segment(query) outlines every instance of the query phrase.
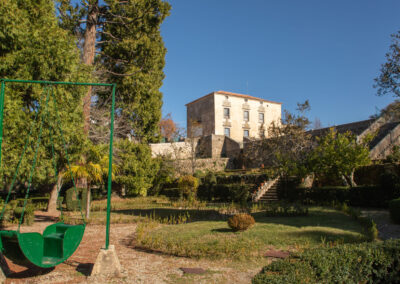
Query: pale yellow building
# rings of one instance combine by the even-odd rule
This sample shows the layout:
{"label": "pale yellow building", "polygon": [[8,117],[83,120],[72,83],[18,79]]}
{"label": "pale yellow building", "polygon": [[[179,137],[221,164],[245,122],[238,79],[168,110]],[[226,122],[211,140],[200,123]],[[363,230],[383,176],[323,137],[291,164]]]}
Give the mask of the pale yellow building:
{"label": "pale yellow building", "polygon": [[212,134],[217,135],[225,135],[238,142],[242,142],[244,137],[255,138],[259,138],[268,136],[268,128],[273,121],[280,123],[281,115],[281,103],[271,101],[247,95],[222,91],[213,92],[187,104],[187,137],[207,136]]}

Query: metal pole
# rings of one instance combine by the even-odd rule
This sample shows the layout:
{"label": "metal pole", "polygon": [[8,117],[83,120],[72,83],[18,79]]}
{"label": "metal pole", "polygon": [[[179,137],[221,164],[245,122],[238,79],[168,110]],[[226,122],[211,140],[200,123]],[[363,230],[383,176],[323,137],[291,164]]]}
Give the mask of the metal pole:
{"label": "metal pole", "polygon": [[112,95],[111,119],[110,134],[109,155],[109,161],[108,182],[107,203],[107,211],[106,232],[106,236],[105,249],[108,249],[109,245],[110,222],[111,201],[111,197],[112,175],[112,166],[113,146],[113,142],[114,122],[115,100],[115,98],[116,84],[113,84]]}
{"label": "metal pole", "polygon": [[0,165],[1,167],[2,150],[3,132],[3,128],[4,104],[5,83],[5,81],[3,80],[1,80],[1,84],[0,99]]}

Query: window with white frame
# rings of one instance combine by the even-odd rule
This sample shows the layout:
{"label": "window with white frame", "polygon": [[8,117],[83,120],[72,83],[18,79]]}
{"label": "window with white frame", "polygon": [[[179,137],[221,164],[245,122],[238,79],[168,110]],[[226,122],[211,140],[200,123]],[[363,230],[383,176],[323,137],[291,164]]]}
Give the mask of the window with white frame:
{"label": "window with white frame", "polygon": [[245,110],[243,114],[243,117],[244,121],[249,121],[249,111],[247,110]]}
{"label": "window with white frame", "polygon": [[230,137],[230,128],[224,128],[224,132],[225,136]]}
{"label": "window with white frame", "polygon": [[249,136],[249,130],[244,130],[243,134],[243,138],[244,137],[248,138]]}
{"label": "window with white frame", "polygon": [[260,123],[264,123],[264,113],[261,113],[260,111],[259,116],[259,121]]}
{"label": "window with white frame", "polygon": [[228,108],[224,108],[224,118],[230,118],[230,109]]}

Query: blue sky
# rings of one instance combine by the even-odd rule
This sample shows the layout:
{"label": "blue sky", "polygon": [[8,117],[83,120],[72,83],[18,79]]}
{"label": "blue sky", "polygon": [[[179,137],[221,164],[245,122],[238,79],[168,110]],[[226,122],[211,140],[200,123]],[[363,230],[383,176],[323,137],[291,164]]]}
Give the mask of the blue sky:
{"label": "blue sky", "polygon": [[366,119],[380,108],[393,101],[393,97],[377,97],[373,85],[390,44],[390,34],[400,30],[400,1],[396,0],[261,0],[170,0],[172,7],[171,14],[162,25],[161,31],[167,50],[164,85],[161,89],[164,96],[163,114],[171,113],[173,118],[182,127],[186,126],[186,103],[213,91],[222,90],[247,94],[284,103],[282,108],[294,111],[297,103],[309,99],[311,106],[309,117],[312,121],[317,117],[321,120],[323,127]]}

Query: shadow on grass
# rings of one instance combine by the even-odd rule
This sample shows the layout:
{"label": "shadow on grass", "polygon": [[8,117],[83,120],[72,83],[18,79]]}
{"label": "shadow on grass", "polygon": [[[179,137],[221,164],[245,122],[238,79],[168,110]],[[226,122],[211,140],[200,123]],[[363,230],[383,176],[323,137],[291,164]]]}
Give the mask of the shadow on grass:
{"label": "shadow on grass", "polygon": [[145,209],[113,210],[114,213],[145,217],[148,217],[156,219],[162,219],[174,217],[177,218],[180,216],[184,216],[188,214],[188,222],[199,221],[208,221],[225,220],[228,218],[224,215],[219,213],[218,211],[210,209],[199,209],[201,210],[193,209],[186,209],[164,208],[151,208],[149,209]]}
{"label": "shadow on grass", "polygon": [[347,232],[343,232],[337,233],[333,232],[329,232],[322,230],[314,229],[316,230],[311,230],[296,232],[289,232],[285,235],[297,238],[306,238],[310,240],[312,240],[317,243],[320,242],[334,242],[353,243],[357,243],[363,241],[365,241],[365,239]]}
{"label": "shadow on grass", "polygon": [[345,230],[360,233],[362,232],[362,227],[357,221],[341,212],[336,211],[328,209],[322,209],[320,210],[310,210],[309,214],[308,216],[288,217],[266,217],[265,213],[261,212],[255,213],[253,215],[257,223],[276,224],[297,227],[297,228],[306,227],[327,227]]}
{"label": "shadow on grass", "polygon": [[229,228],[215,228],[217,229],[212,229],[211,232],[227,233],[227,232],[231,233],[235,232],[231,229]]}

